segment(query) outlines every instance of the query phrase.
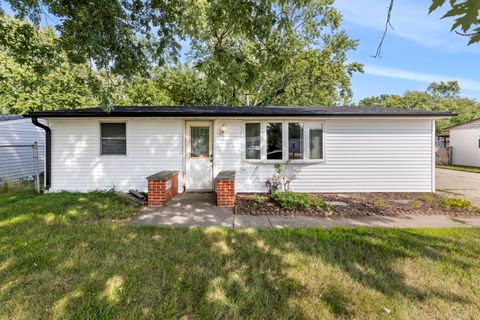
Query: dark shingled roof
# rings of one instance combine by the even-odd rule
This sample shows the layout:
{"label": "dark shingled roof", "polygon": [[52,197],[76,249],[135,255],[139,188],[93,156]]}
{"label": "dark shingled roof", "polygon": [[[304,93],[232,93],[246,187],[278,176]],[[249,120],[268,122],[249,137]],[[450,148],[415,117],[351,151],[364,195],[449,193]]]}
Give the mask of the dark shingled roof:
{"label": "dark shingled roof", "polygon": [[18,120],[24,118],[20,115],[0,115],[0,121],[1,121]]}
{"label": "dark shingled roof", "polygon": [[175,106],[113,106],[108,112],[99,107],[95,108],[90,108],[66,110],[39,111],[26,114],[25,117],[39,117],[43,118],[58,117],[220,117],[224,116],[231,117],[249,117],[253,116],[262,117],[281,117],[302,116],[325,117],[332,117],[343,116],[347,117],[366,116],[402,116],[447,117],[454,116],[457,114],[446,112],[434,112],[430,111],[360,106],[350,106],[346,107],[334,106],[330,107],[312,106],[293,107],[287,106]]}

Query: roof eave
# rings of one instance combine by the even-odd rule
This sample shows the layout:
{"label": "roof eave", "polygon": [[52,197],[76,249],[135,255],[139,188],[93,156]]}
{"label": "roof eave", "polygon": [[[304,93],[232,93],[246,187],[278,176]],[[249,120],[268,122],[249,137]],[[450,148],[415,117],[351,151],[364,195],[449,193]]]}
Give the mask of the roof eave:
{"label": "roof eave", "polygon": [[67,118],[76,117],[80,118],[91,117],[200,117],[204,118],[211,117],[260,117],[264,118],[273,117],[280,117],[284,118],[295,117],[314,117],[318,118],[337,117],[385,117],[389,118],[408,117],[414,117],[438,119],[450,118],[458,115],[454,113],[428,113],[424,114],[418,113],[349,113],[337,113],[313,114],[300,113],[278,114],[252,114],[220,113],[190,113],[168,112],[161,113],[153,112],[124,112],[118,113],[114,112],[108,113],[64,113],[60,114],[56,113],[45,113],[39,112],[37,113],[29,113],[22,116],[26,118],[31,118],[35,117],[40,118]]}

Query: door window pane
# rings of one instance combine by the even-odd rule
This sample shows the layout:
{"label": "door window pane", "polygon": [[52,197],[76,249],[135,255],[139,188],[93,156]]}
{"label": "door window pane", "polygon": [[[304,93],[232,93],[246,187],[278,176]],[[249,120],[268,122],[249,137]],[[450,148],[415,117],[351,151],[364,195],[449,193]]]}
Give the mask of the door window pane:
{"label": "door window pane", "polygon": [[210,142],[209,135],[209,127],[191,127],[191,157],[196,158],[200,158],[209,157]]}
{"label": "door window pane", "polygon": [[310,155],[310,159],[323,159],[323,128],[321,124],[310,124],[309,133]]}
{"label": "door window pane", "polygon": [[101,123],[101,155],[126,155],[126,123]]}
{"label": "door window pane", "polygon": [[288,129],[289,159],[303,159],[304,151],[304,130],[303,123],[288,123]]}
{"label": "door window pane", "polygon": [[260,123],[245,123],[245,158],[248,159],[257,159],[257,160],[261,159],[261,146]]}
{"label": "door window pane", "polygon": [[267,138],[267,160],[279,160],[283,159],[283,154],[282,147],[283,149],[282,140],[282,123],[268,123],[266,128]]}

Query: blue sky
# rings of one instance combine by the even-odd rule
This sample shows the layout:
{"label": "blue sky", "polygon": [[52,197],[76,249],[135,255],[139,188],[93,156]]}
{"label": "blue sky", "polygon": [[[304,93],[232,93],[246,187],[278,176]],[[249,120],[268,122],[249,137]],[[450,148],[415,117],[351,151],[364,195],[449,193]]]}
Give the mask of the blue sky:
{"label": "blue sky", "polygon": [[352,81],[355,102],[365,97],[386,93],[395,94],[400,94],[407,90],[425,90],[430,82],[435,81],[458,80],[462,88],[462,95],[480,100],[480,44],[467,45],[468,39],[450,32],[452,20],[440,19],[442,12],[428,14],[429,0],[416,1],[412,0],[395,1],[392,17],[393,30],[389,30],[384,44],[382,58],[373,58],[384,28],[389,0],[337,0],[335,6],[342,12],[344,20],[342,25],[351,38],[360,40],[358,50],[348,53],[349,60],[363,63],[365,67],[365,74],[355,74]]}

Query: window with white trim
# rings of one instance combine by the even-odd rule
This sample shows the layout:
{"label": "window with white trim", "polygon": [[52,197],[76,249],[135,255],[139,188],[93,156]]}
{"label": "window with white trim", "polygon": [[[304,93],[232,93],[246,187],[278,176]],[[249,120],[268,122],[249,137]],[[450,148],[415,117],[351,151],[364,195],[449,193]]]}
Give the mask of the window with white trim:
{"label": "window with white trim", "polygon": [[101,155],[126,155],[126,123],[101,123],[100,126],[101,136],[100,134],[101,144]]}
{"label": "window with white trim", "polygon": [[287,161],[294,161],[323,160],[323,122],[319,121],[257,121],[253,122],[245,122],[244,131],[244,153],[245,151],[244,159],[248,161],[266,161],[270,162]]}
{"label": "window with white trim", "polygon": [[309,126],[309,158],[317,160],[318,159],[323,159],[323,124],[321,123],[311,123]]}
{"label": "window with white trim", "polygon": [[304,124],[301,122],[288,122],[288,160],[304,160]]}
{"label": "window with white trim", "polygon": [[245,159],[250,160],[261,160],[261,122],[255,123],[245,123]]}
{"label": "window with white trim", "polygon": [[266,159],[269,160],[283,160],[283,122],[270,122],[266,124],[266,138],[267,142]]}

